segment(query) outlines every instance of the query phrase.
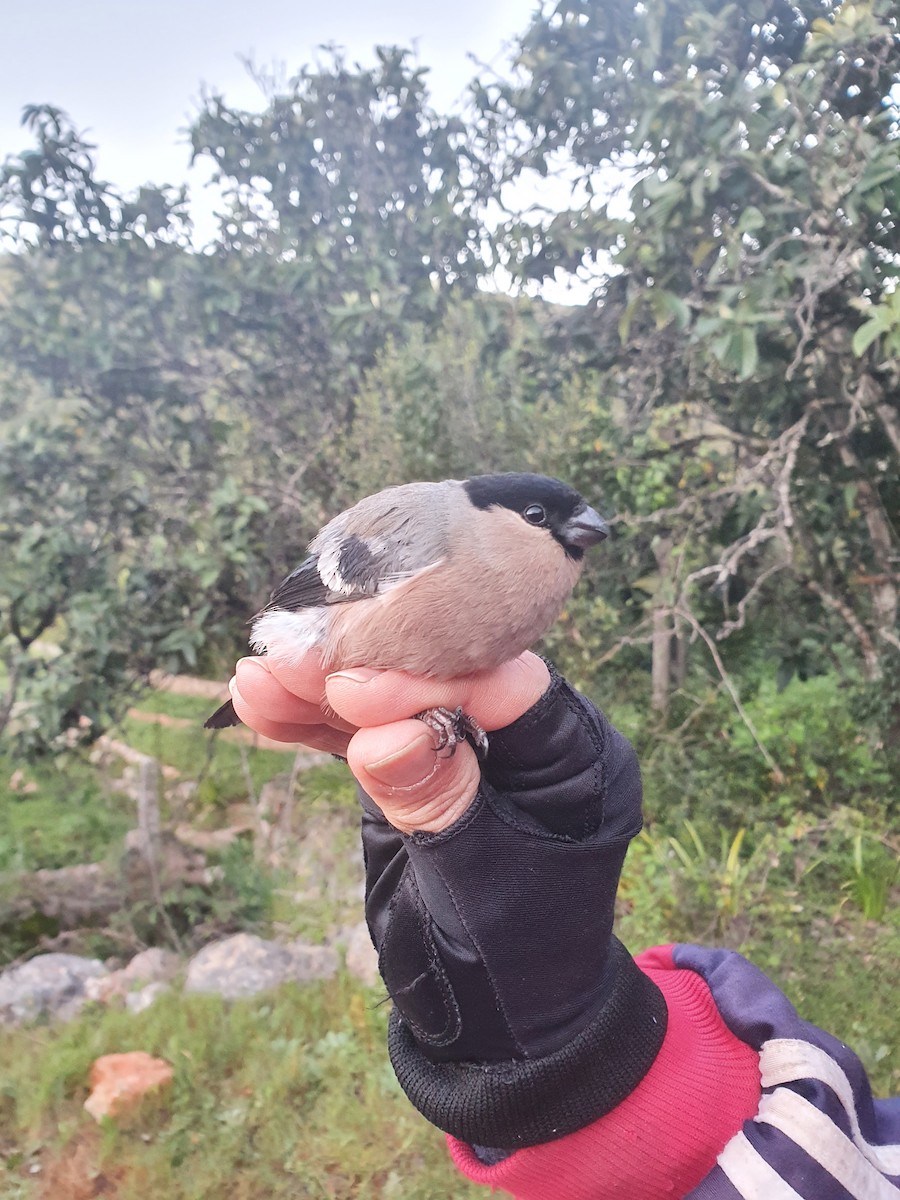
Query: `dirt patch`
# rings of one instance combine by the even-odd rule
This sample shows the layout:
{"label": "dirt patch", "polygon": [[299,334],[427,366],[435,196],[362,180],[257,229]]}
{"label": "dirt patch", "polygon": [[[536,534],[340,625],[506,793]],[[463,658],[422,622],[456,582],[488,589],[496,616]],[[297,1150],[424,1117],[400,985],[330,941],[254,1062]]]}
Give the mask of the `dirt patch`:
{"label": "dirt patch", "polygon": [[180,675],[173,675],[158,671],[152,671],[150,675],[150,685],[157,689],[175,694],[224,701],[228,699],[228,690],[227,683],[208,680],[190,676]]}
{"label": "dirt patch", "polygon": [[[218,731],[216,735],[230,742],[251,745],[255,748],[288,752],[295,748],[295,744],[276,741],[260,735],[242,725]],[[199,734],[203,732],[200,723],[189,718],[176,717],[161,713],[151,713],[132,707],[127,713],[130,718],[143,723],[149,723],[168,728],[196,728]],[[331,756],[323,752],[309,750],[309,762],[304,762],[303,767],[319,765],[329,762]],[[183,679],[183,677],[175,677],[169,676],[168,679]],[[187,681],[203,684],[202,680]]]}
{"label": "dirt patch", "polygon": [[94,1200],[99,1197],[114,1198],[120,1195],[120,1187],[127,1173],[121,1168],[100,1167],[100,1137],[94,1130],[85,1130],[55,1154],[46,1153],[41,1156],[37,1200]]}

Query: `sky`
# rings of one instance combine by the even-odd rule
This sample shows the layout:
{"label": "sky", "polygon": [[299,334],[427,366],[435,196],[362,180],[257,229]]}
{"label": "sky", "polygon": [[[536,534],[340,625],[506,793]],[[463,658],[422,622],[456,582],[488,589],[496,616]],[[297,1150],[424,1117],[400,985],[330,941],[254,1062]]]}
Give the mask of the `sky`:
{"label": "sky", "polygon": [[[483,65],[504,74],[516,35],[524,33],[541,0],[282,0],[43,0],[39,5],[0,0],[0,25],[6,50],[0,80],[0,161],[29,147],[30,139],[19,123],[25,105],[48,103],[63,109],[96,147],[97,175],[127,192],[145,183],[189,184],[195,245],[202,246],[214,236],[220,193],[208,183],[214,167],[208,159],[191,169],[186,130],[197,112],[203,90],[221,93],[231,105],[251,110],[265,106],[262,92],[246,66],[248,59],[264,73],[286,78],[323,55],[322,46],[342,46],[348,61],[373,65],[375,45],[409,45],[426,68],[433,106],[441,113],[457,110],[466,87]],[[565,208],[570,190],[563,180],[534,178],[512,199],[524,209],[533,201],[550,208]],[[592,293],[591,272],[582,281],[559,273],[536,289],[547,299],[562,303],[584,303]],[[495,272],[492,285],[506,291],[509,283],[502,270]]]}
{"label": "sky", "polygon": [[197,109],[202,88],[220,92],[237,107],[262,106],[262,96],[242,60],[289,75],[317,57],[317,48],[333,42],[345,48],[349,60],[372,64],[375,44],[397,44],[416,48],[420,63],[431,68],[429,80],[436,109],[451,110],[477,69],[468,55],[501,69],[507,57],[503,48],[527,26],[538,0],[456,0],[442,4],[427,0],[166,0],[44,0],[39,4],[3,4],[4,65],[0,77],[0,160],[29,146],[28,134],[18,126],[24,105],[49,102],[63,109],[97,146],[98,174],[127,191],[144,183],[191,183],[200,209],[214,205],[214,198],[203,199],[204,168],[190,170],[185,130]]}

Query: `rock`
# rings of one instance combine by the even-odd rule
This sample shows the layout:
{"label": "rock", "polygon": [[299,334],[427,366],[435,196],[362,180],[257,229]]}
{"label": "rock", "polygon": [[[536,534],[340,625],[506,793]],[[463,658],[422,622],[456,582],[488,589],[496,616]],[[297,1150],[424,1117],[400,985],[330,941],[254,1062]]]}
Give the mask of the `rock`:
{"label": "rock", "polygon": [[339,957],[335,949],[329,946],[308,944],[297,941],[287,946],[293,960],[292,971],[288,978],[301,984],[315,980],[333,977],[337,972],[339,965]]}
{"label": "rock", "polygon": [[241,837],[252,837],[253,831],[253,823],[248,822],[208,831],[196,829],[186,823],[182,823],[176,826],[175,835],[179,842],[194,849],[205,852],[210,851],[220,851],[226,848]]}
{"label": "rock", "polygon": [[143,1096],[169,1084],[173,1077],[173,1070],[170,1064],[141,1051],[107,1055],[96,1060],[91,1067],[90,1080],[92,1091],[84,1104],[85,1110],[98,1121],[107,1116],[118,1116],[136,1106]]}
{"label": "rock", "polygon": [[0,974],[0,1021],[10,1023],[44,1018],[71,1019],[90,998],[86,990],[88,981],[105,977],[107,972],[100,961],[62,953],[52,953],[38,956],[19,966],[11,968]]}
{"label": "rock", "polygon": [[183,845],[172,832],[163,829],[157,842],[158,858],[155,864],[157,878],[154,883],[153,875],[145,854],[145,838],[141,830],[135,829],[127,832],[124,839],[125,851],[119,864],[124,881],[127,898],[133,902],[155,894],[157,885],[163,891],[190,886],[207,886],[211,879],[204,854],[192,847]]}
{"label": "rock", "polygon": [[185,988],[187,992],[215,993],[230,999],[249,996],[276,986],[286,978],[292,961],[289,953],[284,947],[248,934],[242,933],[205,947],[192,958],[188,966]]}
{"label": "rock", "polygon": [[84,864],[55,869],[41,869],[9,876],[0,905],[0,925],[14,925],[39,913],[56,924],[56,928],[75,929],[87,925],[102,925],[112,913],[120,911],[125,902],[122,884],[117,873],[104,864]]}
{"label": "rock", "polygon": [[162,995],[170,990],[169,985],[161,980],[151,983],[139,990],[125,994],[125,1004],[129,1012],[138,1014],[146,1010]]}
{"label": "rock", "polygon": [[117,972],[130,983],[163,981],[171,979],[180,967],[180,959],[176,953],[157,947],[151,947],[137,954],[121,972]]}
{"label": "rock", "polygon": [[180,960],[176,954],[160,948],[149,948],[135,956],[124,968],[102,977],[87,980],[85,988],[88,999],[106,1003],[123,999],[128,1003],[129,997],[139,983],[148,984],[170,980],[180,967]]}
{"label": "rock", "polygon": [[229,1000],[252,996],[288,981],[304,982],[334,974],[338,966],[337,953],[331,947],[311,946],[299,942],[286,946],[243,933],[205,947],[189,963],[185,985],[185,991],[219,994]]}
{"label": "rock", "polygon": [[379,983],[378,954],[372,942],[366,922],[362,920],[348,932],[346,947],[346,965],[348,972],[368,986],[374,986]]}

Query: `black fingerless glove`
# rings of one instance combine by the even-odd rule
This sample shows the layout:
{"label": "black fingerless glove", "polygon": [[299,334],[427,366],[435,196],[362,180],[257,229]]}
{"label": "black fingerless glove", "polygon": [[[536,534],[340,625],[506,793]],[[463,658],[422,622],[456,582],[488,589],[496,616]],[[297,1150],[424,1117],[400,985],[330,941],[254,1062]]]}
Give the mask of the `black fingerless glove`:
{"label": "black fingerless glove", "polygon": [[612,935],[615,892],[628,843],[641,828],[641,777],[633,748],[592,705],[553,671],[549,690],[526,714],[506,729],[492,733],[478,796],[463,817],[442,833],[402,836],[388,824],[372,801],[364,796],[363,836],[367,878],[367,918],[393,1005],[388,1046],[397,1077],[412,1102],[433,1124],[472,1144],[509,1149],[549,1141],[589,1124],[620,1103],[641,1080],[655,1058],[665,1032],[666,1010],[661,994]]}

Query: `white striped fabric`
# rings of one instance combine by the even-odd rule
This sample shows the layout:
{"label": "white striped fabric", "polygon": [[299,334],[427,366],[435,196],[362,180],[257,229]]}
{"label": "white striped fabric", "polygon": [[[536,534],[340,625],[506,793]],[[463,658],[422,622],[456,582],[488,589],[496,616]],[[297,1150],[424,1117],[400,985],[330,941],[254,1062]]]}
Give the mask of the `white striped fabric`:
{"label": "white striped fabric", "polygon": [[827,1115],[803,1097],[782,1086],[771,1094],[762,1096],[756,1121],[779,1129],[812,1158],[856,1200],[898,1200],[900,1193],[864,1156],[854,1142],[845,1135]]}
{"label": "white striped fabric", "polygon": [[744,1200],[804,1200],[763,1157],[750,1142],[742,1131],[732,1138],[718,1157],[718,1165]]}
{"label": "white striped fabric", "polygon": [[[900,1145],[873,1146],[862,1136],[850,1081],[840,1065],[822,1049],[799,1039],[772,1039],[761,1048],[760,1065],[762,1087],[774,1090],[762,1096],[754,1121],[777,1130],[819,1165],[823,1173],[822,1186],[828,1177],[856,1200],[900,1200],[900,1190],[885,1177],[900,1175]],[[784,1153],[785,1147],[771,1147],[765,1157],[742,1131],[729,1141],[717,1163],[743,1200],[803,1200],[768,1159]],[[826,1113],[785,1085],[800,1080],[816,1080],[830,1088],[846,1112],[853,1137],[848,1137]]]}
{"label": "white striped fabric", "polygon": [[850,1124],[853,1140],[860,1152],[872,1165],[884,1174],[891,1176],[900,1175],[900,1145],[875,1146],[866,1141],[860,1130],[851,1084],[847,1076],[837,1062],[821,1048],[797,1039],[773,1039],[763,1045],[760,1055],[761,1083],[764,1088],[771,1088],[800,1079],[814,1079],[826,1085],[835,1093],[846,1113]]}

